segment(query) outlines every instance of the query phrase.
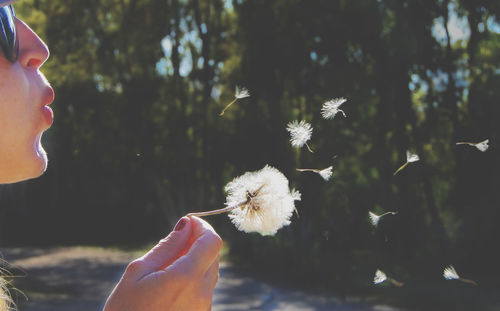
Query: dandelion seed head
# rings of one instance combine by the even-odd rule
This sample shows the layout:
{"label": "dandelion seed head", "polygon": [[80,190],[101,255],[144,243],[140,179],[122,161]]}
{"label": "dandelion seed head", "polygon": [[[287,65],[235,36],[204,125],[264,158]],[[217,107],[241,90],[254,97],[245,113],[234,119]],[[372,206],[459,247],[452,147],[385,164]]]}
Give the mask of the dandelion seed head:
{"label": "dandelion seed head", "polygon": [[416,154],[414,154],[409,151],[408,150],[406,154],[407,160],[407,162],[410,163],[415,162],[420,160],[419,156]]}
{"label": "dandelion seed head", "polygon": [[235,94],[235,98],[240,99],[245,98],[250,96],[249,90],[243,87],[241,88],[237,86],[236,87]]}
{"label": "dandelion seed head", "polygon": [[321,111],[323,118],[327,119],[331,119],[335,117],[335,116],[339,111],[343,113],[345,118],[345,113],[341,110],[339,109],[340,105],[341,105],[346,102],[346,98],[336,98],[328,101],[323,104]]}
{"label": "dandelion seed head", "polygon": [[290,220],[295,209],[295,201],[300,200],[300,192],[295,190],[290,191],[287,178],[278,170],[270,166],[266,165],[263,169],[253,172],[248,172],[236,178],[227,184],[225,188],[227,193],[226,206],[240,206],[230,212],[229,217],[238,230],[246,232],[258,232],[263,235],[270,235],[274,234],[282,227],[290,224]]}
{"label": "dandelion seed head", "polygon": [[369,210],[369,214],[370,222],[371,222],[373,226],[377,227],[380,219],[381,217],[370,211]]}
{"label": "dandelion seed head", "polygon": [[295,120],[295,121],[288,123],[287,127],[287,131],[290,133],[291,137],[290,139],[292,146],[296,147],[300,147],[304,146],[307,142],[311,138],[313,129],[310,124],[302,120],[299,124],[299,122]]}
{"label": "dandelion seed head", "polygon": [[475,147],[479,150],[483,152],[487,151],[489,147],[488,142],[489,144],[489,139],[485,139],[487,140],[480,142],[476,144],[475,143]]}
{"label": "dandelion seed head", "polygon": [[458,279],[460,278],[454,267],[451,265],[450,265],[444,269],[443,273],[443,277],[448,280],[453,280]]}
{"label": "dandelion seed head", "polygon": [[324,169],[318,172],[321,177],[326,181],[327,181],[331,178],[332,174],[333,166],[331,166],[329,167]]}
{"label": "dandelion seed head", "polygon": [[377,270],[375,274],[374,281],[373,279],[374,284],[379,284],[387,280],[387,277],[385,273],[380,270]]}

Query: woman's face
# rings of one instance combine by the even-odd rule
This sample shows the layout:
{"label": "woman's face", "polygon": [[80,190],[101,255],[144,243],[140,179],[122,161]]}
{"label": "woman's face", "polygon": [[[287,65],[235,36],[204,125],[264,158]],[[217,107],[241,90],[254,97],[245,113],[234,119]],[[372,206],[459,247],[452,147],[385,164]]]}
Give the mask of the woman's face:
{"label": "woman's face", "polygon": [[14,63],[9,62],[0,51],[0,183],[10,183],[37,177],[43,173],[47,166],[47,156],[41,144],[41,137],[43,132],[50,127],[53,121],[53,111],[47,106],[55,99],[53,90],[39,69],[47,59],[49,55],[48,48],[30,28],[20,20],[16,19],[16,28],[19,41],[19,59]]}

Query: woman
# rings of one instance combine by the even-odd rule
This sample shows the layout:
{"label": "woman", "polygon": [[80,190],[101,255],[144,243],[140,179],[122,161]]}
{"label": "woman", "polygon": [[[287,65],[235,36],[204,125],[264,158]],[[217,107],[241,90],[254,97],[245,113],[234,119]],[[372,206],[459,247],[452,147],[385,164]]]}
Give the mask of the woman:
{"label": "woman", "polygon": [[[40,176],[47,168],[47,156],[41,144],[41,136],[53,123],[53,113],[49,106],[54,99],[54,92],[45,78],[40,69],[49,56],[48,48],[38,36],[24,23],[15,17],[12,3],[18,0],[0,0],[0,14],[1,22],[0,43],[1,47],[0,64],[0,183],[12,183]],[[145,310],[151,311],[160,310],[210,310],[213,292],[218,279],[219,253],[222,243],[220,238],[209,224],[196,217],[182,217],[172,232],[145,255],[129,264],[121,279],[109,297],[104,307],[104,311]]]}

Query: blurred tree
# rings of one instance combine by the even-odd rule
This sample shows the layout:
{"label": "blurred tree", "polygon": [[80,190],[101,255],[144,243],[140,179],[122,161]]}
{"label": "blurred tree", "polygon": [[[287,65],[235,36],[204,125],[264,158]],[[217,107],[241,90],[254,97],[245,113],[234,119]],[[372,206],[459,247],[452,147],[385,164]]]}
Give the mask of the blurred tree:
{"label": "blurred tree", "polygon": [[[440,267],[454,261],[486,277],[491,265],[476,265],[485,259],[492,264],[500,259],[496,247],[500,168],[496,140],[499,122],[498,63],[500,59],[499,5],[492,1],[441,0],[437,1],[353,0],[193,0],[95,0],[89,1],[25,0],[16,5],[18,14],[46,40],[53,54],[43,69],[56,88],[55,123],[45,137],[51,161],[49,171],[40,179],[4,188],[0,201],[3,219],[17,219],[0,225],[3,244],[74,244],[78,243],[131,244],[152,240],[169,231],[178,218],[188,212],[222,207],[224,200],[223,185],[236,176],[268,164],[278,167],[303,194],[299,206],[300,218],[271,238],[238,233],[225,217],[209,218],[230,246],[232,254],[262,271],[292,278],[318,280],[328,285],[365,284],[377,265],[391,265],[414,278],[439,277],[436,269],[422,270],[429,264]],[[315,127],[311,142],[314,154],[291,148],[285,126],[291,120],[305,120]],[[347,116],[324,121],[320,114],[322,102],[335,97],[347,97],[343,107]],[[218,113],[232,98],[237,85],[249,88],[252,97],[237,102],[220,118]],[[297,167],[323,168],[334,165],[333,181],[325,182],[315,174],[297,173]],[[484,153],[465,146],[455,146],[457,140],[481,141],[489,137],[492,148]],[[368,223],[368,211],[399,211],[397,215],[384,218],[376,230]],[[419,154],[421,159],[393,177],[392,173],[404,162],[407,149]]]}

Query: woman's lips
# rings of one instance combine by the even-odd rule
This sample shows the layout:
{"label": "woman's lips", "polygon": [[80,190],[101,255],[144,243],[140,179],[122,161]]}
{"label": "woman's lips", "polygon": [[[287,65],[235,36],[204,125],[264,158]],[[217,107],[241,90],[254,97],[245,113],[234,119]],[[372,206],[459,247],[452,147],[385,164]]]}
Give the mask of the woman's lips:
{"label": "woman's lips", "polygon": [[50,126],[52,125],[54,119],[54,115],[52,109],[46,105],[42,107],[42,112],[47,123],[49,127]]}
{"label": "woman's lips", "polygon": [[48,86],[45,90],[44,93],[43,102],[44,106],[49,105],[54,101],[55,95],[54,91],[52,87]]}
{"label": "woman's lips", "polygon": [[49,127],[51,126],[54,120],[54,115],[52,109],[47,105],[49,105],[53,102],[55,95],[54,91],[52,87],[48,86],[44,91],[43,101],[42,112],[47,123]]}

